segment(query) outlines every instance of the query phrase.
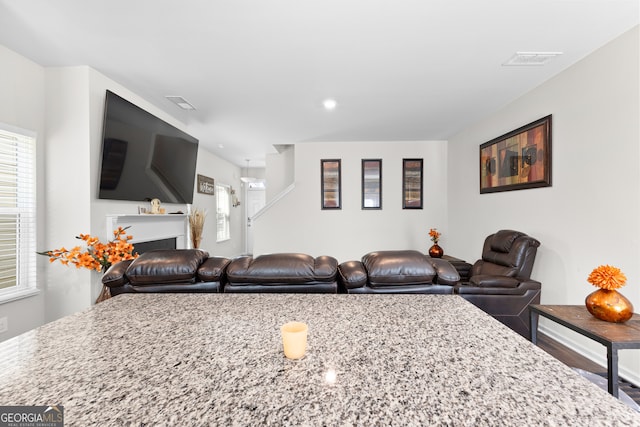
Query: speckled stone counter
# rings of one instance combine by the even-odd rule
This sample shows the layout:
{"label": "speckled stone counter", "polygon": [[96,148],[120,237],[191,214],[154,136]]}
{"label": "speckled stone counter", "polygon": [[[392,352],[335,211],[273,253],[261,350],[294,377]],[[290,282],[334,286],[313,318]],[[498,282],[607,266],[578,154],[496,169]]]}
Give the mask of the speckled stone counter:
{"label": "speckled stone counter", "polygon": [[[140,295],[124,294],[0,344],[0,405],[30,405],[63,404],[67,426],[327,425],[348,425],[555,426],[640,425],[640,415],[456,295],[368,295],[158,294]],[[296,362],[283,357],[279,326],[292,319],[309,323],[308,354]]]}

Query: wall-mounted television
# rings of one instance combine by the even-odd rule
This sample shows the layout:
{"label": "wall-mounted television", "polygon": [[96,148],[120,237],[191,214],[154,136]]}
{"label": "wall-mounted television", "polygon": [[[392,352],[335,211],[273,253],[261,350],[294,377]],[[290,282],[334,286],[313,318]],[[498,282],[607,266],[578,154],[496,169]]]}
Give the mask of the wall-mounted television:
{"label": "wall-mounted television", "polygon": [[99,194],[99,199],[142,201],[158,198],[164,203],[174,203],[189,204],[193,202],[193,197],[198,147],[198,140],[110,91],[106,92]]}

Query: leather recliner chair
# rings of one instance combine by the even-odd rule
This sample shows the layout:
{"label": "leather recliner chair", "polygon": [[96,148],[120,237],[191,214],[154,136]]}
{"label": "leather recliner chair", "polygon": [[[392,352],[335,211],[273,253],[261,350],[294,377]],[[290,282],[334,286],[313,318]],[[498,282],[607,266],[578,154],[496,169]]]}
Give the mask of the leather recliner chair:
{"label": "leather recliner chair", "polygon": [[537,250],[540,245],[539,241],[521,232],[510,230],[501,230],[485,239],[481,258],[471,268],[469,282],[460,284],[456,286],[455,292],[512,329],[527,338],[529,337],[529,316],[528,305],[540,303],[541,283],[530,278]]}

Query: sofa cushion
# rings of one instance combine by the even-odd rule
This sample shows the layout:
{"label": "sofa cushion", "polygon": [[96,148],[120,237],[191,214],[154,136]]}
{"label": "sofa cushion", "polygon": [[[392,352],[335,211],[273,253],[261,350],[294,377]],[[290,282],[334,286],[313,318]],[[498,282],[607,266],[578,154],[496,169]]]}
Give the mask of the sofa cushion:
{"label": "sofa cushion", "polygon": [[133,285],[147,285],[158,284],[195,283],[197,271],[200,266],[208,256],[208,252],[196,249],[185,249],[183,250],[156,250],[143,253],[131,263],[126,272],[129,282]]}
{"label": "sofa cushion", "polygon": [[495,233],[491,241],[491,250],[496,252],[505,253],[510,252],[513,242],[519,237],[524,235],[524,233],[519,232],[511,230],[501,230]]}
{"label": "sofa cushion", "polygon": [[414,250],[398,250],[394,251],[384,251],[372,252],[363,256],[362,262],[367,270],[369,285],[373,287],[378,286],[410,285],[425,284],[431,284],[436,274],[436,270],[426,255]]}
{"label": "sofa cushion", "polygon": [[[472,268],[471,273],[472,277],[480,274],[487,275],[498,276],[515,277],[518,271],[517,266],[506,266],[493,262],[482,260],[478,260]],[[500,254],[506,256],[506,254]]]}
{"label": "sofa cushion", "polygon": [[364,287],[367,283],[368,278],[367,273],[361,261],[348,261],[339,265],[338,270],[339,277],[341,286],[343,287],[342,291]]}
{"label": "sofa cushion", "polygon": [[231,261],[230,259],[221,257],[208,257],[200,266],[197,271],[197,275],[198,279],[204,282],[219,282],[223,278],[226,273],[225,270],[228,265]]}
{"label": "sofa cushion", "polygon": [[460,275],[455,267],[448,261],[443,259],[437,258],[428,258],[429,262],[432,264],[436,271],[438,284],[454,285],[460,282]]}
{"label": "sofa cushion", "polygon": [[267,284],[271,283],[286,284],[299,284],[311,282],[335,282],[337,271],[337,260],[329,256],[320,256],[316,258],[305,254],[293,253],[263,254],[257,257],[244,256],[233,259],[227,268],[227,277],[230,283],[252,283]]}
{"label": "sofa cushion", "polygon": [[515,288],[520,284],[520,280],[512,277],[508,277],[499,275],[477,275],[471,277],[470,282],[471,286],[486,287],[509,288]]}
{"label": "sofa cushion", "polygon": [[126,271],[130,265],[134,260],[124,260],[112,265],[105,273],[102,277],[102,282],[105,286],[112,287],[119,287],[125,285],[128,281],[126,275]]}

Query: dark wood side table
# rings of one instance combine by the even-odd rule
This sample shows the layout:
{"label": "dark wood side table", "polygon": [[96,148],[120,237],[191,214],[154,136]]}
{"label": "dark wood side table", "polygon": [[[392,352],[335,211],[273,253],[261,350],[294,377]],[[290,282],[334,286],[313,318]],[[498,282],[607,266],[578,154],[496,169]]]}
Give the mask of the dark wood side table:
{"label": "dark wood side table", "polygon": [[561,305],[529,305],[531,343],[537,344],[537,331],[539,316],[543,316],[580,334],[603,344],[607,349],[607,356],[608,390],[613,396],[618,397],[618,350],[625,349],[640,349],[640,315],[636,314],[628,321],[624,323],[613,323],[600,320],[592,316],[587,310],[585,306]]}

